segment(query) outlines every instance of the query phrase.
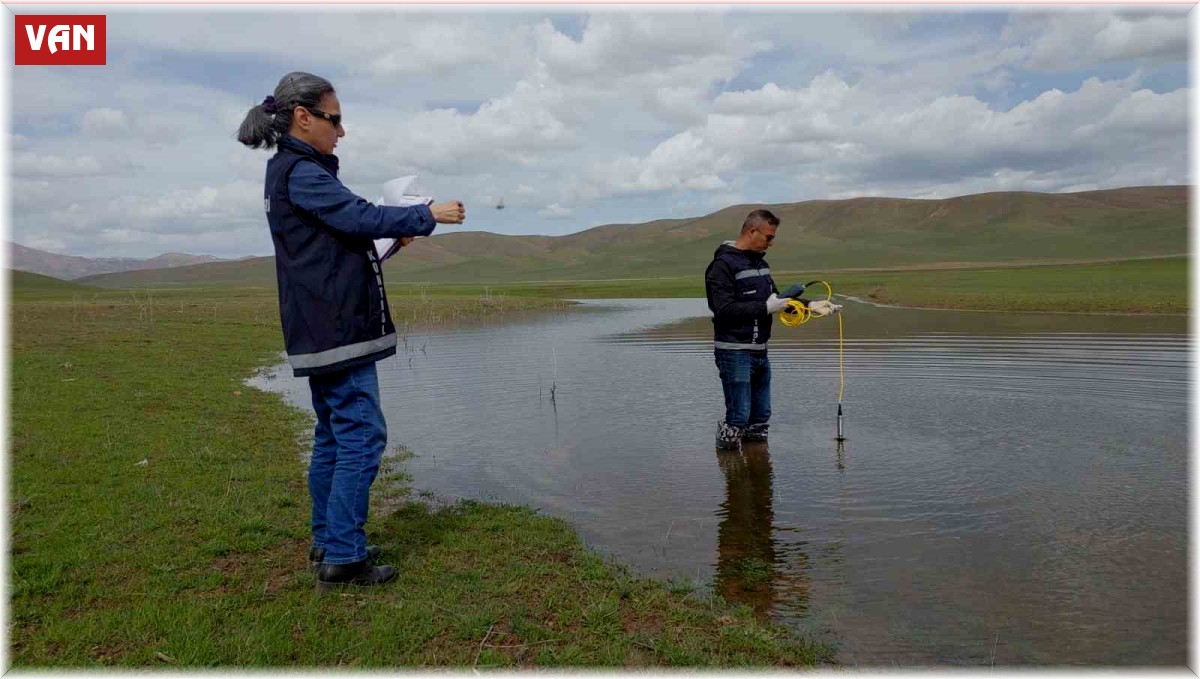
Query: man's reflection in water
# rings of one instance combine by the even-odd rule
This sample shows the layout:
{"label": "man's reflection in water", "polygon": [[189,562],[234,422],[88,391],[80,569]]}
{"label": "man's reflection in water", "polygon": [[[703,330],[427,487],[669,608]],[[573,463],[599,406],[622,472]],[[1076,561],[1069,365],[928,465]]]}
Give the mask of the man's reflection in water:
{"label": "man's reflection in water", "polygon": [[[717,451],[717,460],[726,480],[726,498],[718,514],[721,518],[717,533],[718,557],[715,579],[716,590],[728,601],[746,603],[760,618],[771,614],[777,596],[782,590],[789,599],[787,608],[806,607],[807,589],[799,578],[802,568],[786,574],[781,568],[788,559],[782,558],[773,533],[773,474],[767,442],[743,442],[743,452]],[[782,579],[796,580],[783,586]],[[797,552],[796,557],[806,558]]]}

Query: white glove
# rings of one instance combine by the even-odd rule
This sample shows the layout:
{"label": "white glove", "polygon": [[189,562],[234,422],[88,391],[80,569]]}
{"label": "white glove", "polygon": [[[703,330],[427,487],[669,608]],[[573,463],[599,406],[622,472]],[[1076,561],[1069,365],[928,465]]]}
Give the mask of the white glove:
{"label": "white glove", "polygon": [[791,298],[784,297],[784,298],[777,297],[776,293],[772,293],[766,301],[766,307],[769,314],[775,314],[787,308]]}
{"label": "white glove", "polygon": [[834,304],[826,300],[818,300],[807,303],[808,309],[811,314],[815,316],[821,317],[837,313],[842,309],[842,305]]}

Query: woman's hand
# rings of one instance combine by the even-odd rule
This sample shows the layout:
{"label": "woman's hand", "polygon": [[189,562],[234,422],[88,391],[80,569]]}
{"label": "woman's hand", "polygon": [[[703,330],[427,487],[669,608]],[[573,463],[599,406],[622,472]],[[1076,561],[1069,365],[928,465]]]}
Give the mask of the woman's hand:
{"label": "woman's hand", "polygon": [[447,201],[449,202],[431,204],[429,207],[433,215],[435,222],[447,224],[459,224],[463,222],[465,218],[465,208],[462,202],[458,201]]}

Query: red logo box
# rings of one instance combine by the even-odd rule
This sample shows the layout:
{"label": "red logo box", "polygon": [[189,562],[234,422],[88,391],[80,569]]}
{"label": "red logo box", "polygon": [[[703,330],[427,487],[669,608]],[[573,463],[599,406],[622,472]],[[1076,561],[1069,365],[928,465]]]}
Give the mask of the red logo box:
{"label": "red logo box", "polygon": [[106,15],[16,15],[14,39],[15,47],[15,65],[106,65]]}

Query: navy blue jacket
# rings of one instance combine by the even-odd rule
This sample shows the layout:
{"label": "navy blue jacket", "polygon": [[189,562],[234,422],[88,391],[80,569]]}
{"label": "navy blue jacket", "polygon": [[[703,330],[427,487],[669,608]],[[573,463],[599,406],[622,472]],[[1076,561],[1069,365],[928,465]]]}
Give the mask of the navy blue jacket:
{"label": "navy blue jacket", "polygon": [[720,349],[765,351],[770,338],[773,319],[766,309],[766,301],[772,293],[778,292],[770,273],[769,266],[761,253],[738,249],[728,240],[718,248],[705,273],[706,293],[709,307],[713,314],[715,348]]}
{"label": "navy blue jacket", "polygon": [[280,139],[277,152],[267,163],[265,186],[265,207],[275,251],[281,322],[289,362],[296,377],[337,372],[386,358],[396,352],[397,337],[386,299],[381,267],[372,239],[430,235],[436,225],[428,206],[402,208],[374,205],[350,192],[337,178],[338,157],[320,153],[307,144],[286,134]]}

